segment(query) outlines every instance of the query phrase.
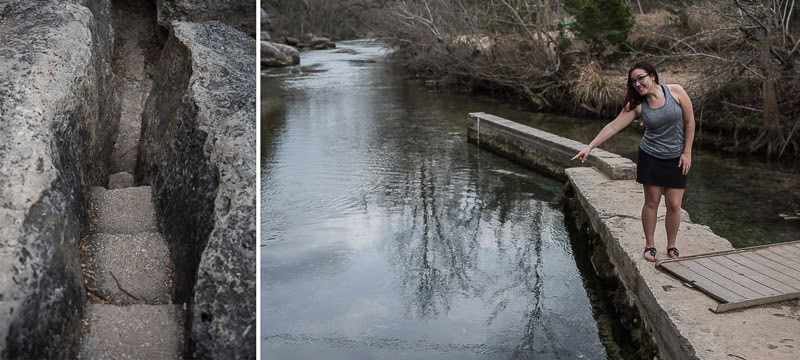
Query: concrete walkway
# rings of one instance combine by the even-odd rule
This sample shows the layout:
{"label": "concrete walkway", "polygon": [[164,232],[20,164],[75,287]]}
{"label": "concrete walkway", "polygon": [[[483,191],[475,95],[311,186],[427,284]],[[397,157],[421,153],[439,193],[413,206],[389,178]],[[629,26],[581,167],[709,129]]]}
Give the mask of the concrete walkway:
{"label": "concrete walkway", "polygon": [[[485,113],[471,113],[467,139],[484,148],[560,178],[566,177],[590,223],[605,245],[608,257],[656,343],[660,359],[800,359],[800,300],[792,300],[718,314],[709,310],[717,307],[717,302],[700,291],[686,287],[680,281],[656,268],[654,264],[643,259],[644,241],[640,216],[643,199],[643,188],[635,182],[635,163],[599,149],[593,150],[586,165],[569,159],[586,145]],[[683,211],[677,246],[683,256],[734,249],[727,240],[716,235],[708,227],[692,223],[687,213]],[[666,256],[666,241],[664,229],[664,215],[666,211],[662,198],[655,240],[661,258]]]}
{"label": "concrete walkway", "polygon": [[[611,180],[595,168],[568,168],[566,173],[580,203],[594,228],[606,245],[609,257],[616,267],[617,274],[631,293],[649,331],[656,340],[661,359],[800,359],[800,301],[792,300],[719,314],[710,311],[719,303],[697,290],[689,288],[673,277],[655,268],[654,264],[643,259],[642,254],[644,246],[640,215],[643,196],[642,187],[633,180]],[[708,227],[692,223],[687,217],[683,216],[677,244],[683,256],[733,249],[728,241],[714,234]],[[661,258],[667,255],[663,217],[666,211],[662,198],[655,240]]]}
{"label": "concrete walkway", "polygon": [[111,190],[99,187],[92,188],[92,233],[84,241],[82,249],[84,262],[83,267],[90,301],[83,322],[80,359],[181,359],[183,351],[183,324],[184,311],[181,306],[171,304],[172,288],[172,266],[166,241],[161,234],[157,232],[156,217],[151,198],[151,188],[146,187],[127,187]]}

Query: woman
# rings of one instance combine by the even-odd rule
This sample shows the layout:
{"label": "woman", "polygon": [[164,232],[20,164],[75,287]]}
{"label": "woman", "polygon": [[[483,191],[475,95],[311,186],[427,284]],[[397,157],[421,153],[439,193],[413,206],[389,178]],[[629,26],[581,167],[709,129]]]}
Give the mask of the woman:
{"label": "woman", "polygon": [[667,241],[667,253],[670,258],[678,258],[679,252],[675,245],[680,222],[680,210],[689,170],[691,166],[691,153],[695,127],[692,104],[685,90],[679,85],[661,85],[655,68],[649,63],[641,62],[633,65],[628,72],[626,103],[619,115],[602,129],[589,145],[572,158],[585,162],[591,150],[600,145],[628,125],[636,118],[641,117],[645,125],[645,131],[640,143],[637,165],[637,182],[643,184],[644,194],[644,202],[641,215],[646,244],[644,251],[644,258],[649,261],[657,261],[657,251],[654,245],[654,234],[657,221],[657,211],[662,193],[665,197],[667,210],[665,222]]}

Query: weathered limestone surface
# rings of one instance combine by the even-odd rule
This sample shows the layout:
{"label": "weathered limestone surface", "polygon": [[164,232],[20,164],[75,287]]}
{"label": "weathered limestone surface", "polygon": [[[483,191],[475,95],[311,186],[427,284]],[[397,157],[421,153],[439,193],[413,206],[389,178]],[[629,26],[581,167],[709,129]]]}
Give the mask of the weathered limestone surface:
{"label": "weathered limestone surface", "polygon": [[172,22],[177,20],[181,21],[202,22],[216,20],[232,26],[254,37],[256,32],[256,4],[255,0],[157,0],[158,18],[158,23],[165,27],[169,27]]}
{"label": "weathered limestone surface", "polygon": [[[468,140],[472,142],[478,142],[480,147],[496,152],[525,164],[547,172],[559,178],[565,178],[564,169],[582,165],[579,161],[570,159],[580,151],[585,148],[585,144],[549,133],[486,113],[470,113],[469,117],[471,121],[468,127]],[[587,161],[583,166],[594,166],[614,179],[634,179],[636,175],[636,164],[628,159],[601,149],[593,149]]]}
{"label": "weathered limestone surface", "polygon": [[168,241],[175,265],[176,302],[191,302],[191,338],[195,357],[202,358],[250,359],[255,357],[255,259],[255,179],[256,175],[255,160],[256,130],[255,115],[255,40],[220,22],[197,23],[175,22],[162,54],[151,94],[146,104],[137,175],[152,186],[161,229]]}
{"label": "weathered limestone surface", "polygon": [[119,189],[133,186],[135,180],[132,174],[125,172],[120,172],[109,175],[109,180],[108,189],[112,190],[115,189]]}
{"label": "weathered limestone surface", "polygon": [[[612,180],[593,168],[569,168],[566,173],[576,195],[590,222],[605,244],[611,261],[615,266],[618,276],[632,295],[649,331],[655,337],[661,359],[797,359],[800,340],[800,300],[789,301],[718,314],[709,311],[717,306],[717,302],[699,291],[683,286],[680,281],[661,271],[642,257],[644,245],[640,214],[643,196],[641,186],[632,180]],[[684,215],[680,228],[678,245],[683,256],[733,249],[729,242],[713,233],[708,227],[692,223]],[[665,256],[666,241],[663,218],[666,210],[662,200],[655,241],[661,257]]]}
{"label": "weathered limestone surface", "polygon": [[73,358],[77,352],[80,319],[85,299],[78,254],[78,240],[87,220],[85,192],[90,184],[98,183],[107,177],[107,155],[111,148],[111,135],[116,128],[115,101],[109,90],[113,79],[109,68],[113,42],[110,19],[110,0],[81,1],[4,1],[0,14],[0,157],[0,358],[62,359]]}
{"label": "weathered limestone surface", "polygon": [[139,304],[127,306],[120,306],[101,304],[90,304],[87,310],[88,327],[93,331],[84,335],[83,346],[78,357],[79,360],[118,359],[177,360],[183,358],[183,323],[182,310],[179,305],[145,305]]}
{"label": "weathered limestone surface", "polygon": [[93,199],[92,210],[96,232],[116,234],[132,234],[142,232],[157,232],[156,214],[152,204],[150,187],[143,186],[111,190],[106,190],[101,187],[92,187],[91,191]]}
{"label": "weathered limestone surface", "polygon": [[155,4],[144,1],[127,1],[115,1],[113,13],[116,38],[112,67],[116,75],[114,88],[120,103],[120,118],[111,159],[111,172],[133,172],[135,168],[141,128],[141,113],[152,83],[149,73],[153,65],[158,59],[159,46],[155,40],[157,25],[155,19]]}

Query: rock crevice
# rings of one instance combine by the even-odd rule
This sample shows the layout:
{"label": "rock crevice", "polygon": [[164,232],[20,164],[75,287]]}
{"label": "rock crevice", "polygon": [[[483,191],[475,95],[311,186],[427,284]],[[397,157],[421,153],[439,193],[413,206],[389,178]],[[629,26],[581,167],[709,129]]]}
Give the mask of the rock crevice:
{"label": "rock crevice", "polygon": [[255,356],[255,101],[255,40],[227,25],[214,21],[201,24],[175,21],[172,27],[155,76],[153,90],[146,104],[137,173],[139,180],[152,186],[160,223],[169,244],[175,264],[176,301],[190,301],[192,311],[186,329],[191,335],[191,357],[245,359]]}
{"label": "rock crevice", "polygon": [[[0,1],[0,129],[0,358],[71,359],[78,357],[83,315],[91,326],[120,330],[118,336],[131,336],[113,322],[102,322],[120,311],[93,297],[109,295],[111,304],[129,298],[172,308],[128,314],[129,323],[143,328],[160,322],[162,314],[190,314],[176,322],[186,338],[173,344],[190,343],[191,353],[181,349],[178,355],[202,358],[254,358],[255,346],[255,39],[226,24],[215,22],[201,24],[170,21],[161,24],[173,33],[167,48],[149,47],[159,58],[135,58],[136,76],[119,69],[116,62],[127,56],[122,46],[112,58],[117,41],[114,29],[127,23],[115,24],[114,12],[135,10],[138,5],[119,0]],[[113,268],[104,279],[109,293],[90,292],[88,277],[99,274],[81,273],[81,246],[90,243],[90,187],[124,188],[150,183],[158,221],[145,235],[107,234],[93,238],[110,255],[119,244],[130,243],[145,249],[164,240],[163,254],[172,249],[176,275],[170,280],[152,276],[153,283],[172,282],[175,290],[140,289],[134,278]],[[138,101],[145,111],[143,132],[133,148],[114,152],[122,143],[118,137],[122,96],[115,88],[126,87],[132,79],[148,86],[131,86],[134,106]],[[109,178],[110,172],[129,168],[137,151],[138,185],[130,174],[120,173]],[[146,268],[164,264],[148,256],[140,259]],[[138,116],[136,106],[127,108],[135,130]],[[151,19],[154,29],[148,36],[163,37],[164,31]],[[239,8],[232,6],[219,14],[236,14]],[[170,0],[160,0],[151,9],[160,9]],[[150,64],[158,66],[159,72],[148,73]],[[152,74],[154,90],[146,83]],[[161,240],[155,230],[165,233]]]}

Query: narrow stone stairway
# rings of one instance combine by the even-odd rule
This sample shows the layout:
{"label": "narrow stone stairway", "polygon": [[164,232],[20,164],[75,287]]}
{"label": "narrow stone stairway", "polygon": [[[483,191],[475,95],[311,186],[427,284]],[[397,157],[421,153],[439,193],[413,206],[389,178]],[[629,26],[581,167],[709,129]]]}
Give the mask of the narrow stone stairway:
{"label": "narrow stone stairway", "polygon": [[150,186],[135,187],[133,173],[137,159],[143,107],[152,86],[150,73],[160,51],[156,38],[155,6],[152,1],[113,1],[113,11],[116,40],[112,65],[115,76],[115,90],[120,102],[119,126],[110,160],[111,171],[116,173],[109,176],[107,187],[91,187],[90,232],[81,242],[81,259],[88,299],[82,325],[80,359],[182,359],[184,350],[183,321],[186,311],[182,305],[172,304],[173,288],[173,268],[167,243],[158,230]]}
{"label": "narrow stone stairway", "polygon": [[172,286],[172,266],[166,241],[157,229],[156,217],[149,186],[132,187],[133,177],[126,173],[120,173],[110,176],[109,189],[94,186],[91,191],[92,201],[92,225],[90,234],[83,243],[82,250],[84,277],[90,299],[84,319],[79,359],[181,359],[183,351],[183,320],[185,311],[182,306],[171,304]]}

